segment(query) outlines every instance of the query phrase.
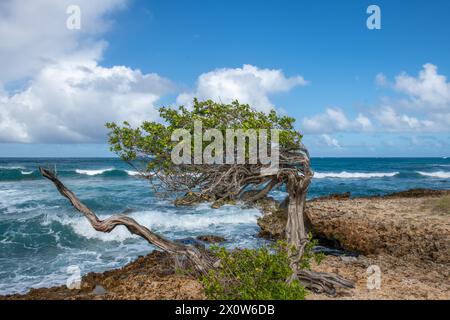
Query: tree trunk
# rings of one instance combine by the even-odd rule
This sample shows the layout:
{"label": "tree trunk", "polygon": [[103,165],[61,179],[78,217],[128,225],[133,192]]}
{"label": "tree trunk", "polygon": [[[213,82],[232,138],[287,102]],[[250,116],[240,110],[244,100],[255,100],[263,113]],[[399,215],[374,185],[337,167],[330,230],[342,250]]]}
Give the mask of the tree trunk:
{"label": "tree trunk", "polygon": [[289,195],[288,212],[288,216],[286,228],[286,236],[289,247],[293,249],[289,252],[290,266],[292,270],[292,276],[286,280],[290,283],[295,280],[299,280],[305,287],[317,293],[325,292],[330,295],[336,295],[336,287],[347,288],[354,288],[355,286],[353,282],[345,279],[335,274],[322,273],[309,270],[301,270],[301,263],[305,251],[305,248],[309,241],[305,226],[305,222],[308,220],[305,213],[307,191],[312,177],[312,173],[309,169],[309,161],[306,167],[304,176],[299,176],[292,174],[288,176],[287,190]]}
{"label": "tree trunk", "polygon": [[207,251],[191,246],[185,245],[168,240],[154,233],[131,218],[123,215],[114,215],[104,220],[100,220],[95,213],[79,200],[74,193],[67,189],[63,183],[56,177],[55,173],[47,169],[39,168],[41,175],[52,181],[60,193],[70,201],[74,208],[83,214],[88,220],[93,228],[98,231],[108,233],[120,225],[126,226],[130,233],[137,235],[143,238],[153,245],[176,256],[183,256],[187,258],[189,267],[193,267],[197,272],[201,273],[206,272],[213,267],[214,259],[210,257]]}
{"label": "tree trunk", "polygon": [[294,193],[290,194],[288,208],[288,216],[286,228],[286,235],[289,246],[293,249],[290,253],[290,266],[293,272],[293,277],[289,281],[295,280],[300,269],[300,265],[302,257],[304,253],[305,247],[308,242],[308,237],[305,229],[304,216],[304,212],[306,196],[306,191],[302,191],[300,194]]}

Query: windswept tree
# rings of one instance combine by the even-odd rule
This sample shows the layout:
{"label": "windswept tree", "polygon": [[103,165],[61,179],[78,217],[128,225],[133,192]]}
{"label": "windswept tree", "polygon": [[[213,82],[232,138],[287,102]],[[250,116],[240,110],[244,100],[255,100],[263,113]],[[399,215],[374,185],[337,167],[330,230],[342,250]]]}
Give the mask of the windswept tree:
{"label": "windswept tree", "polygon": [[[180,205],[187,205],[203,201],[213,202],[213,207],[240,200],[248,202],[254,202],[264,197],[273,189],[279,186],[284,186],[288,194],[288,218],[286,228],[287,241],[291,248],[289,259],[293,275],[286,281],[291,282],[298,279],[317,291],[333,292],[335,286],[352,286],[349,282],[337,276],[309,271],[300,269],[300,265],[308,240],[305,224],[305,204],[307,192],[313,174],[311,170],[309,153],[302,143],[302,135],[294,129],[294,118],[286,116],[280,116],[273,110],[268,114],[254,110],[248,105],[235,101],[230,104],[216,103],[210,100],[201,102],[195,99],[192,108],[179,107],[178,109],[162,107],[159,111],[162,122],[145,122],[136,129],[126,122],[122,124],[108,123],[110,145],[112,150],[138,171],[141,177],[148,179],[155,191],[163,196],[176,195],[175,204]],[[42,174],[53,181],[61,193],[69,199],[73,205],[87,217],[96,230],[108,232],[118,225],[125,225],[130,231],[143,237],[149,242],[186,260],[199,272],[204,272],[214,267],[217,262],[206,250],[173,242],[158,236],[129,217],[117,216],[101,221],[64,186],[51,171],[41,169]]]}

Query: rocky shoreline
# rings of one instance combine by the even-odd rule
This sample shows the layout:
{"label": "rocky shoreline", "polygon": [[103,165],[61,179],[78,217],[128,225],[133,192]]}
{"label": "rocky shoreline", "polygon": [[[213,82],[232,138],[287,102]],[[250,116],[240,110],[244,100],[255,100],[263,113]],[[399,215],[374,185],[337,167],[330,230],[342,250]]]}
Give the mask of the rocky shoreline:
{"label": "rocky shoreline", "polygon": [[[405,258],[409,257],[450,264],[450,212],[442,212],[434,206],[441,199],[450,197],[450,191],[422,190],[418,189],[389,195],[364,198],[350,198],[350,194],[334,195],[307,201],[306,212],[309,227],[316,238],[327,240],[335,246],[366,255],[373,254],[385,254]],[[284,229],[287,219],[287,213],[284,205],[276,206],[267,201],[259,205],[264,212],[264,216],[257,221],[261,229],[260,235],[268,238],[277,239],[284,239]]]}
{"label": "rocky shoreline", "polygon": [[[351,198],[349,194],[329,196],[312,200],[307,203],[306,213],[309,220],[309,226],[314,235],[330,245],[355,252],[355,256],[327,256],[321,264],[312,267],[317,271],[334,272],[356,282],[356,289],[340,292],[335,297],[313,294],[308,295],[307,299],[450,299],[450,205],[450,191],[412,190],[391,195],[366,198]],[[141,257],[122,268],[101,273],[89,273],[83,277],[80,289],[69,290],[64,286],[30,290],[26,295],[13,295],[0,297],[0,299],[205,299],[202,286],[196,279],[175,273],[173,259],[166,253],[155,251],[145,257]],[[258,203],[264,213],[257,223],[261,228],[261,235],[275,239],[284,237],[283,231],[286,221],[285,207],[268,198]],[[368,290],[367,286],[368,266],[378,266],[381,272],[381,289]],[[220,239],[209,236],[213,240],[220,241]]]}
{"label": "rocky shoreline", "polygon": [[[318,266],[313,267],[317,271],[334,272],[356,282],[355,290],[338,293],[337,299],[450,299],[450,191],[446,190],[441,191],[418,189],[382,196],[359,198],[351,198],[350,194],[334,195],[312,200],[307,203],[306,213],[310,229],[316,238],[338,248],[344,248],[357,254],[353,257],[337,257],[329,256]],[[263,217],[258,220],[258,224],[261,228],[261,235],[274,239],[284,239],[284,227],[287,217],[286,210],[283,205],[275,206],[266,200],[261,206],[265,213]],[[377,290],[367,290],[368,266],[379,266],[381,273],[381,287]],[[308,299],[330,299],[326,296],[309,294]]]}

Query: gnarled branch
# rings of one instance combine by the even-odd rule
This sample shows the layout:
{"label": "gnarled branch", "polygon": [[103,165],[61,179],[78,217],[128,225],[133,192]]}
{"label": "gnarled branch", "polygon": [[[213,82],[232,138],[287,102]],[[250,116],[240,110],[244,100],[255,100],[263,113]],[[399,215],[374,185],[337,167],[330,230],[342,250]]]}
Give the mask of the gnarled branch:
{"label": "gnarled branch", "polygon": [[143,238],[153,245],[161,249],[176,255],[182,255],[187,257],[198,272],[204,272],[211,268],[214,261],[205,250],[196,247],[185,245],[168,240],[156,234],[140,224],[132,218],[122,215],[115,215],[104,220],[100,220],[95,213],[79,200],[73,192],[66,188],[64,184],[56,177],[55,173],[47,169],[40,167],[39,169],[42,176],[52,181],[60,193],[70,201],[74,208],[83,214],[88,220],[93,228],[98,231],[108,233],[112,231],[116,227],[121,225],[126,227],[130,232]]}

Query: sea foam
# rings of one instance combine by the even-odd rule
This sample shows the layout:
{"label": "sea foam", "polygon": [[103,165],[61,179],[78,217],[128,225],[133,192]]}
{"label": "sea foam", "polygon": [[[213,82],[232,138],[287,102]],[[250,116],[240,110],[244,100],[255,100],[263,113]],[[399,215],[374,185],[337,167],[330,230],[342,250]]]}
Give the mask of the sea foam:
{"label": "sea foam", "polygon": [[445,179],[446,178],[450,178],[450,172],[441,171],[431,172],[427,172],[417,171],[417,173],[423,176],[437,178],[441,178]]}
{"label": "sea foam", "polygon": [[107,169],[89,170],[76,169],[75,172],[79,174],[90,175],[88,176],[100,175],[106,172],[108,172],[114,170],[114,168],[107,168]]}
{"label": "sea foam", "polygon": [[343,171],[338,173],[336,172],[315,172],[314,174],[314,178],[319,179],[329,178],[352,179],[365,179],[376,178],[389,177],[393,177],[399,174],[399,172],[375,172],[371,173],[355,172],[351,172]]}
{"label": "sea foam", "polygon": [[[179,211],[168,209],[163,211],[149,210],[135,212],[129,215],[139,223],[158,233],[189,232],[209,232],[216,227],[223,229],[233,228],[237,225],[256,225],[257,218],[261,215],[260,211],[256,209],[244,209],[234,206],[224,206],[218,209],[212,209],[208,204],[203,204],[192,208],[188,213],[183,213]],[[84,217],[54,216],[47,216],[48,220],[71,226],[75,233],[83,237],[90,239],[97,239],[105,241],[122,241],[132,238],[138,238],[132,234],[125,227],[119,226],[109,233],[102,233],[95,230]],[[100,216],[101,220],[107,218],[107,216]]]}

